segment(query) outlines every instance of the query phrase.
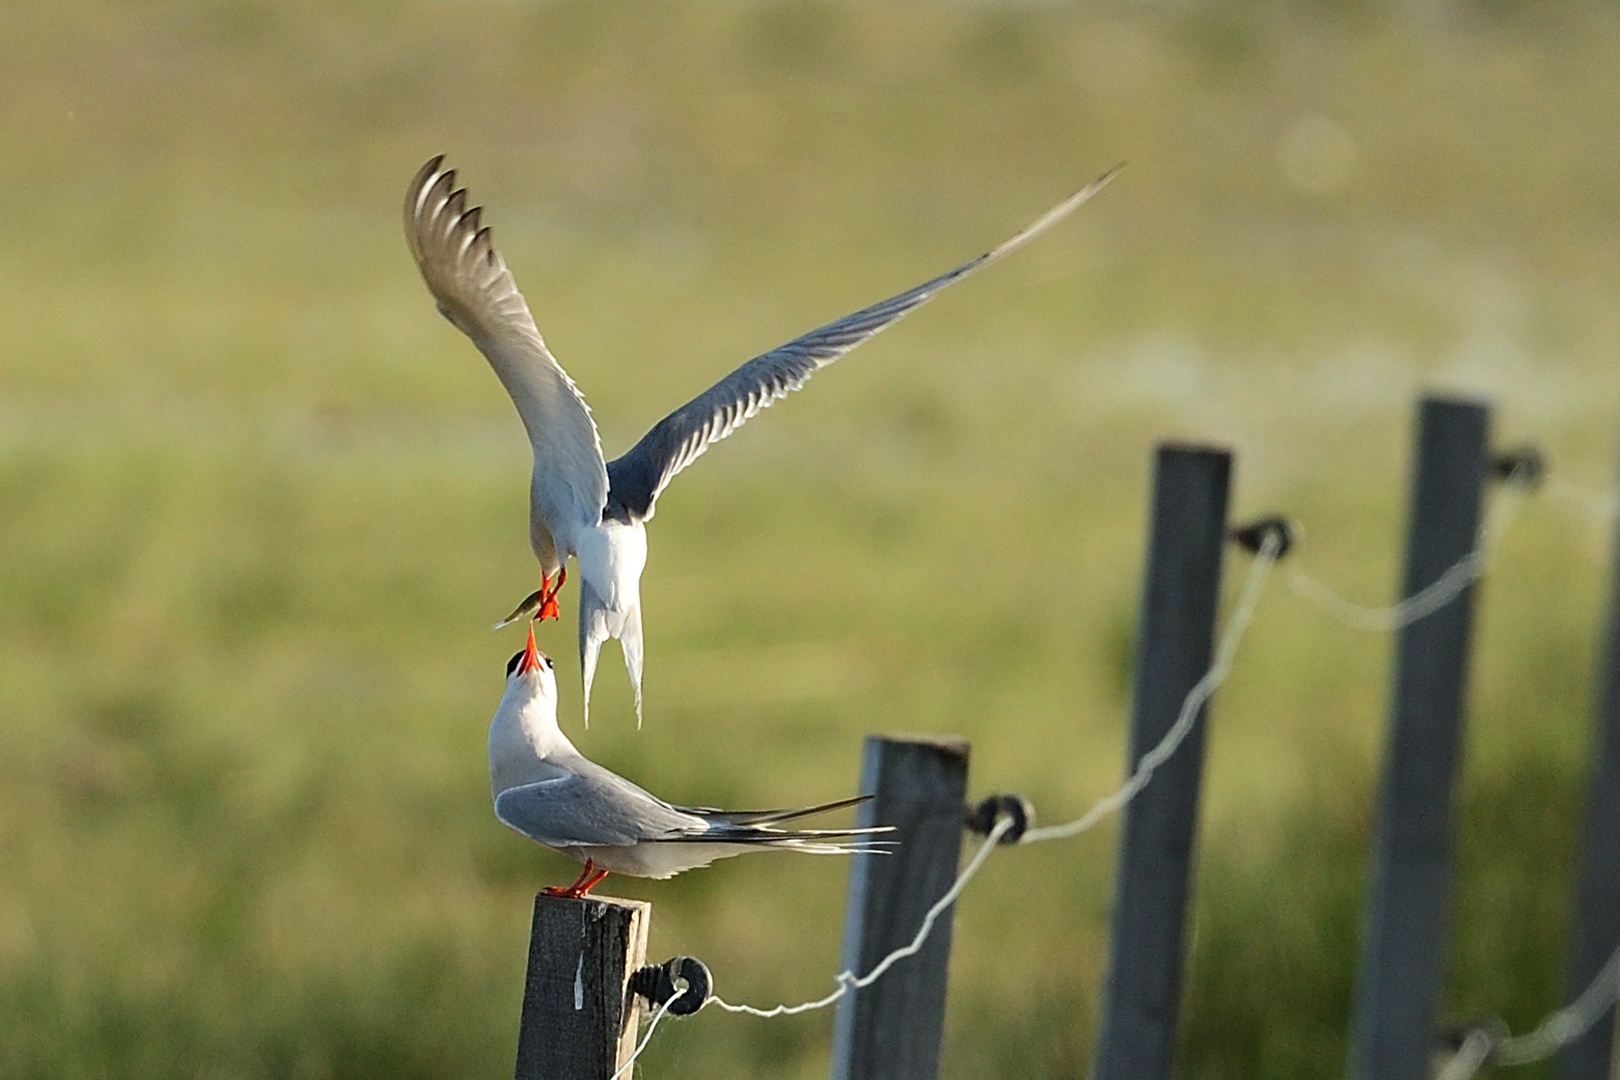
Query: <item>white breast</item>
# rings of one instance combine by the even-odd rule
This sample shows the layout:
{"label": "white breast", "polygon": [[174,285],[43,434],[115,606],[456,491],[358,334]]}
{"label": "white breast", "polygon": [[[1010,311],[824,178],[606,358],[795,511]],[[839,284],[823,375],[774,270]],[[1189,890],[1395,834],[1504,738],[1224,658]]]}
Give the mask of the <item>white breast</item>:
{"label": "white breast", "polygon": [[[578,753],[556,725],[554,683],[549,685],[550,695],[525,696],[522,679],[513,679],[508,684],[507,690],[490,726],[488,738],[488,751],[492,798],[511,788],[551,778],[556,771],[542,763],[549,755]],[[543,678],[549,681],[551,677],[548,672]]]}

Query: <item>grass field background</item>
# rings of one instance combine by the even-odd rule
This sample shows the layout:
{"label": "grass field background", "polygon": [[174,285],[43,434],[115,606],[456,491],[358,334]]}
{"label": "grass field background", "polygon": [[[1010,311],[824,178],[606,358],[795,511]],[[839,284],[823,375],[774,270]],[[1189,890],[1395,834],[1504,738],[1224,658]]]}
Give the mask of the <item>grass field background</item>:
{"label": "grass field background", "polygon": [[[398,205],[413,170],[440,151],[462,171],[555,352],[589,396],[610,455],[740,360],[980,252],[1116,161],[1131,163],[1111,188],[1036,245],[956,288],[817,378],[685,472],[660,503],[645,580],[647,726],[638,733],[615,647],[604,654],[589,731],[581,731],[570,590],[541,644],[560,659],[564,727],[584,751],[676,801],[745,805],[802,803],[851,793],[866,732],[957,732],[974,742],[973,790],[1022,790],[1049,823],[1077,815],[1119,781],[1151,448],[1160,438],[1216,442],[1236,449],[1235,516],[1282,510],[1304,523],[1303,566],[1369,604],[1394,598],[1414,398],[1431,389],[1491,399],[1498,442],[1540,445],[1569,492],[1610,486],[1620,419],[1620,15],[1601,3],[1258,4],[452,3],[67,3],[0,8],[0,15],[0,828],[0,1077],[494,1077],[512,1068],[531,894],[576,869],[500,828],[488,808],[483,736],[517,637],[488,625],[536,583],[525,531],[528,448],[509,402],[475,350],[435,313],[402,242]],[[1198,1078],[1340,1076],[1391,647],[1272,587],[1214,710],[1181,1061]],[[1556,1006],[1610,545],[1607,505],[1550,492],[1518,510],[1480,593],[1446,1014],[1497,1012],[1521,1028]],[[997,855],[958,911],[944,1072],[951,1078],[1084,1073],[1102,976],[1115,830]],[[610,878],[605,891],[655,902],[651,954],[702,956],[727,998],[765,1005],[823,995],[837,966],[845,865],[763,854],[662,883]],[[767,1021],[708,1014],[661,1027],[644,1074],[798,1078],[825,1074],[831,1014]]]}

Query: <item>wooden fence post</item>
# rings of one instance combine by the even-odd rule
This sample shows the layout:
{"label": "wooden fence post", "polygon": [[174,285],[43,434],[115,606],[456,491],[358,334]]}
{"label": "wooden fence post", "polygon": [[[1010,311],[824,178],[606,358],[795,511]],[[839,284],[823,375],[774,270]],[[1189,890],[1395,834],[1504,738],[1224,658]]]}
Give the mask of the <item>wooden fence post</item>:
{"label": "wooden fence post", "polygon": [[[1375,864],[1357,989],[1352,1069],[1363,1080],[1427,1080],[1434,1043],[1436,1004],[1442,984],[1450,852],[1452,795],[1460,757],[1460,737],[1474,588],[1470,583],[1451,603],[1401,629],[1380,796]],[[1412,488],[1403,598],[1419,593],[1475,549],[1488,464],[1488,409],[1483,404],[1428,398],[1421,403],[1417,454]]]}
{"label": "wooden fence post", "polygon": [[[892,825],[896,830],[881,838],[894,844],[883,853],[855,854],[851,865],[842,960],[845,969],[859,976],[915,937],[926,912],[954,884],[961,852],[969,752],[968,743],[955,738],[899,738],[868,736],[864,748],[860,790],[876,796],[858,809],[857,826]],[[945,910],[919,953],[901,960],[882,978],[868,987],[849,991],[838,1003],[834,1028],[831,1077],[835,1080],[932,1080],[938,1073],[953,911]]]}
{"label": "wooden fence post", "polygon": [[[1612,573],[1607,639],[1600,663],[1602,683],[1596,702],[1591,778],[1587,793],[1582,862],[1575,900],[1566,973],[1567,1000],[1571,1001],[1587,987],[1620,943],[1620,537],[1617,533]],[[1558,1071],[1559,1080],[1609,1080],[1613,1061],[1615,1013],[1611,1011],[1562,1051]]]}
{"label": "wooden fence post", "polygon": [[638,1008],[626,985],[630,977],[644,962],[652,906],[645,902],[590,897],[570,898],[536,895],[517,1055],[515,1080],[606,1080],[628,1060],[636,1041]]}
{"label": "wooden fence post", "polygon": [[[1178,752],[1160,767],[1152,780],[1128,805],[1123,826],[1102,1024],[1092,1072],[1096,1080],[1160,1080],[1170,1075],[1179,1005],[1185,914],[1202,765],[1206,713],[1204,709]],[[1128,772],[1160,741],[1178,718],[1187,696],[1211,667],[1226,526],[1231,454],[1218,450],[1161,445],[1157,454],[1153,512],[1136,656]]]}

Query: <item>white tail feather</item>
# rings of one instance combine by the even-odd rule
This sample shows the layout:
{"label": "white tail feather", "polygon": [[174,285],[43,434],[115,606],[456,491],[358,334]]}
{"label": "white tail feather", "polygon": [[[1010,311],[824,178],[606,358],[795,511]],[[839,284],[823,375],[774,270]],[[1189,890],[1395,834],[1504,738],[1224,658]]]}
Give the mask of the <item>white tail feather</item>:
{"label": "white tail feather", "polygon": [[643,648],[641,618],[639,601],[619,611],[611,610],[586,583],[581,583],[579,607],[579,633],[583,687],[583,709],[585,726],[589,727],[589,702],[601,646],[611,637],[620,641],[634,696],[638,727],[641,728],[643,707],[642,692]]}

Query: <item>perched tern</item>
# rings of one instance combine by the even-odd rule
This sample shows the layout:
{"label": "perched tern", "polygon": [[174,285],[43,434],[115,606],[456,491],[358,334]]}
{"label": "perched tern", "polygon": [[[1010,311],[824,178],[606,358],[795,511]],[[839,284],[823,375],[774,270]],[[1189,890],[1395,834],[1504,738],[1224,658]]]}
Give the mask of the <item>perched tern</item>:
{"label": "perched tern", "polygon": [[555,598],[566,577],[566,559],[574,555],[581,575],[578,632],[587,725],[591,688],[600,647],[609,638],[619,638],[641,720],[643,653],[639,582],[648,554],[644,523],[653,517],[657,497],[673,476],[771,402],[802,386],[816,370],[833,362],[948,286],[1025,245],[1089,199],[1118,173],[1119,165],[1063,201],[999,246],[915,287],[816,329],[750,360],[653,426],[629,451],[609,463],[604,460],[596,427],[581,392],[549,351],[482,218],[439,155],[426,163],[412,180],[403,205],[408,245],[440,312],[471,339],[488,360],[514,402],[533,447],[529,542],[541,569],[541,587],[500,623],[559,616]]}
{"label": "perched tern", "polygon": [[572,885],[544,890],[553,895],[581,896],[610,872],[660,879],[727,857],[754,851],[780,849],[819,854],[836,854],[870,850],[860,839],[889,827],[819,830],[783,830],[779,823],[860,803],[871,796],[861,796],[808,807],[762,811],[728,811],[671,805],[580,754],[559,729],[556,718],[556,685],[551,659],[537,650],[531,622],[526,648],[509,661],[506,688],[490,728],[488,746],[491,789],[496,817],[515,832],[584,862],[584,870]]}

